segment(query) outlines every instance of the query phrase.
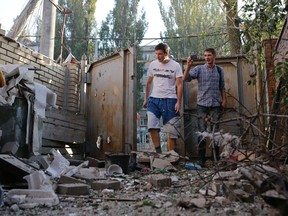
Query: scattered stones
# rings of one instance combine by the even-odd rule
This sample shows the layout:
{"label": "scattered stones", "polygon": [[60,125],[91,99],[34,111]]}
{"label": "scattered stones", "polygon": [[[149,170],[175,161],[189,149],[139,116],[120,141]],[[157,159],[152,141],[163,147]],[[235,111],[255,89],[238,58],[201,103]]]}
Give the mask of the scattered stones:
{"label": "scattered stones", "polygon": [[[0,208],[0,215],[22,214],[27,215],[44,215],[49,211],[51,215],[155,215],[237,215],[240,211],[242,215],[274,215],[280,212],[267,204],[266,200],[270,200],[275,206],[275,203],[287,203],[287,198],[284,193],[278,191],[277,188],[272,189],[276,182],[281,182],[281,178],[278,176],[277,181],[273,181],[273,184],[269,184],[268,180],[276,179],[265,176],[255,180],[258,185],[264,185],[267,189],[264,188],[260,191],[252,185],[253,178],[245,178],[245,176],[251,177],[255,176],[251,168],[239,169],[231,171],[222,171],[210,169],[200,170],[186,170],[182,162],[174,169],[168,170],[160,166],[167,164],[162,161],[164,157],[158,160],[156,154],[154,160],[159,164],[150,169],[149,168],[144,172],[138,170],[131,172],[127,175],[123,174],[115,176],[111,176],[107,175],[105,168],[91,167],[81,167],[87,163],[77,167],[70,167],[64,171],[58,172],[60,179],[50,176],[54,186],[57,186],[57,196],[52,189],[52,194],[48,195],[51,191],[41,190],[36,192],[32,192],[36,190],[29,190],[14,192],[2,190],[3,199],[6,204]],[[41,188],[41,184],[44,184],[43,172],[34,172],[28,173],[29,178],[28,182],[34,187]],[[281,210],[281,214],[285,216],[286,210],[285,208]],[[261,175],[260,171],[256,169],[257,176]],[[265,170],[273,171],[273,169],[265,168]],[[92,164],[97,162],[91,160]],[[40,180],[35,182],[34,178]],[[68,173],[70,176],[64,176]]]}

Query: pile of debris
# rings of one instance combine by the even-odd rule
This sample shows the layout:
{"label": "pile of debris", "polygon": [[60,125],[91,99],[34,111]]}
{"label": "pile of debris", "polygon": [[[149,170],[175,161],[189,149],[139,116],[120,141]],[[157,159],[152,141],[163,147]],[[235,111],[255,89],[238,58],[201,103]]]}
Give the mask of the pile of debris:
{"label": "pile of debris", "polygon": [[34,156],[27,160],[6,154],[0,154],[0,163],[1,169],[0,182],[2,186],[0,190],[0,215],[9,215],[13,213],[34,215],[45,214],[49,211],[53,214],[70,215],[131,215],[140,214],[149,215],[153,214],[166,215],[189,215],[193,213],[209,215],[224,214],[258,215],[269,215],[273,214],[288,215],[288,183],[287,179],[288,169],[287,164],[277,169],[262,163],[255,158],[251,161],[248,156],[236,162],[228,160],[220,163],[215,163],[208,169],[199,169],[186,158],[182,158],[175,151],[159,154],[152,152],[131,152],[128,169],[123,164],[109,163],[92,158],[88,158],[84,161],[78,161],[68,160],[53,148],[50,155]]}

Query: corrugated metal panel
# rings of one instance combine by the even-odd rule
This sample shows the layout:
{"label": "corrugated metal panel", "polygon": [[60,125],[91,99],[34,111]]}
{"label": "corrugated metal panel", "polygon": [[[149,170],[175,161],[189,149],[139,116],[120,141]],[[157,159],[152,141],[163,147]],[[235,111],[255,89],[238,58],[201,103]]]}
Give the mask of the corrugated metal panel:
{"label": "corrugated metal panel", "polygon": [[[125,152],[125,142],[128,145],[136,146],[136,112],[135,87],[136,77],[134,80],[136,68],[135,64],[136,62],[134,52],[134,48],[129,49],[97,62],[93,63],[88,72],[92,74],[92,82],[87,88],[87,103],[88,128],[88,138],[89,146],[88,153],[99,158],[104,158],[104,152]],[[96,145],[99,136],[102,136],[102,143],[100,151]],[[106,142],[109,136],[111,139],[111,143]]]}

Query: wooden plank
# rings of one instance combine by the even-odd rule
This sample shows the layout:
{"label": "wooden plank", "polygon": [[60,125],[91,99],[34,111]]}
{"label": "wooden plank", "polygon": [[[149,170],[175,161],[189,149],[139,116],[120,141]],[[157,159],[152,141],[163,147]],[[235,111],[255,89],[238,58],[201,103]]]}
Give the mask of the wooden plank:
{"label": "wooden plank", "polygon": [[56,125],[50,124],[43,124],[43,133],[42,138],[48,139],[50,140],[63,141],[61,142],[72,143],[74,142],[79,143],[84,143],[86,139],[85,136],[85,131],[81,130],[74,129]]}
{"label": "wooden plank", "polygon": [[75,129],[79,130],[86,131],[86,126],[81,125],[77,124],[76,124],[73,122],[62,121],[57,119],[45,118],[47,119],[43,119],[43,123],[46,124],[48,124],[66,127],[68,128]]}
{"label": "wooden plank", "polygon": [[[64,148],[60,148],[58,149],[63,156],[68,159],[68,158],[79,159],[83,159],[84,157],[82,153],[77,153],[69,154]],[[43,147],[41,150],[41,155],[48,155],[50,152],[51,148]]]}
{"label": "wooden plank", "polygon": [[84,116],[85,115],[79,115],[75,113],[63,110],[48,110],[50,111],[46,111],[46,117],[51,119],[55,119],[73,123],[81,125],[86,127],[87,123],[87,121]]}
{"label": "wooden plank", "polygon": [[44,139],[42,139],[42,145],[40,151],[40,152],[42,155],[50,153],[51,149],[56,149],[60,151],[62,155],[80,155],[82,158],[83,156],[84,148],[84,144],[72,144],[74,143],[68,144],[64,142],[56,141],[55,141]]}
{"label": "wooden plank", "polygon": [[[77,152],[74,148],[74,151],[70,152],[69,153],[69,149],[64,147],[60,148],[55,148],[55,149],[59,150],[62,155],[83,155],[83,152],[81,152],[80,153],[79,148]],[[48,147],[42,147],[41,150],[41,154],[48,154],[50,153],[52,148]]]}
{"label": "wooden plank", "polygon": [[47,139],[42,139],[42,146],[47,147],[56,148],[60,148],[66,146],[64,145],[69,145],[69,147],[74,148],[84,149],[83,148],[84,144],[82,142],[81,144],[69,143],[58,141],[51,140]]}

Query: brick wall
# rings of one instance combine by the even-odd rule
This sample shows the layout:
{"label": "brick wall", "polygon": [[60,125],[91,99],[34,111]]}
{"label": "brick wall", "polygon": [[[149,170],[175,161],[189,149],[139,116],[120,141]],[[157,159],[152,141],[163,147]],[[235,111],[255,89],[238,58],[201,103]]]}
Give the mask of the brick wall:
{"label": "brick wall", "polygon": [[5,31],[0,28],[0,64],[26,64],[34,66],[36,69],[34,78],[35,82],[37,82],[44,85],[57,94],[57,104],[59,107],[69,111],[78,112],[79,110],[79,105],[80,70],[79,65],[70,63],[68,65],[62,66],[56,63],[48,57],[43,55],[28,48],[23,46],[17,42],[5,36]]}

